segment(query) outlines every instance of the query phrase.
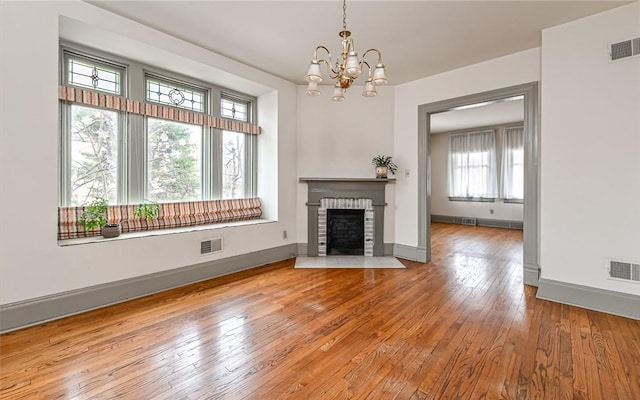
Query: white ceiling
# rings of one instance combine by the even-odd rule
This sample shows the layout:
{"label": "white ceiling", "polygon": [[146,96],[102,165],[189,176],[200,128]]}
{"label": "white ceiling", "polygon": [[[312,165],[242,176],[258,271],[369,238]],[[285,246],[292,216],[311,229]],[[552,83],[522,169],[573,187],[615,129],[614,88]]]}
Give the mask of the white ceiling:
{"label": "white ceiling", "polygon": [[[453,69],[528,49],[541,45],[541,30],[628,3],[616,1],[373,1],[351,0],[347,2],[347,28],[351,31],[359,55],[372,46],[381,49],[390,84],[399,84]],[[337,34],[342,28],[342,3],[336,1],[105,1],[90,1],[97,6],[290,81],[301,84],[315,47],[322,44],[329,48],[335,56],[340,49],[340,39]]]}
{"label": "white ceiling", "polygon": [[444,112],[431,115],[430,124],[430,130],[432,134],[446,132],[458,131],[460,130],[504,124],[515,122],[520,122],[524,120],[524,100],[519,100],[499,102],[472,108]]}

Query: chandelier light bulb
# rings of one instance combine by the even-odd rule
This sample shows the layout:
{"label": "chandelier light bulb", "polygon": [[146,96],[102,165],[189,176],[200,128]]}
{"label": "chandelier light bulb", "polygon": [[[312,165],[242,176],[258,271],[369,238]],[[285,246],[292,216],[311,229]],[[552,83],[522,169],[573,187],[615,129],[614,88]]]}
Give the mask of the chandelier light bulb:
{"label": "chandelier light bulb", "polygon": [[337,84],[334,88],[333,93],[332,100],[335,101],[344,101],[345,97],[344,96],[344,90]]}
{"label": "chandelier light bulb", "polygon": [[318,83],[313,81],[309,81],[306,93],[309,95],[313,96],[317,96],[321,94],[320,89],[319,91]]}
{"label": "chandelier light bulb", "polygon": [[370,77],[365,83],[365,87],[362,96],[367,97],[373,97],[377,96],[378,92],[377,94],[376,88],[371,79]]}
{"label": "chandelier light bulb", "polygon": [[356,78],[360,75],[362,71],[360,65],[356,52],[351,52],[347,57],[346,61],[345,70],[348,75],[354,78]]}
{"label": "chandelier light bulb", "polygon": [[384,85],[388,83],[388,79],[386,78],[385,71],[385,66],[380,63],[381,64],[377,64],[375,69],[373,73],[373,77],[372,80],[375,85]]}
{"label": "chandelier light bulb", "polygon": [[320,69],[320,64],[315,60],[313,60],[310,65],[307,74],[305,78],[307,82],[312,82],[319,83],[323,80]]}

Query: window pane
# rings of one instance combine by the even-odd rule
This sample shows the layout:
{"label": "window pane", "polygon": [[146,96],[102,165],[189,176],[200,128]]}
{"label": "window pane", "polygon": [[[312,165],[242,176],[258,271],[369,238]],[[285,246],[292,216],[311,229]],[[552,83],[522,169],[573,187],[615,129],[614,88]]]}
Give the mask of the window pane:
{"label": "window pane", "polygon": [[146,79],[146,100],[149,101],[194,111],[200,112],[204,112],[204,106],[205,90],[200,91],[170,84],[165,82],[150,79]]}
{"label": "window pane", "polygon": [[221,99],[221,113],[223,117],[228,118],[234,119],[239,121],[248,122],[248,103],[246,102],[233,101],[228,99]]}
{"label": "window pane", "polygon": [[496,198],[496,179],[495,144],[493,131],[484,131],[474,133],[450,135],[449,140],[448,193],[450,197],[485,198]]}
{"label": "window pane", "polygon": [[524,153],[523,149],[517,149],[512,152],[513,161],[512,180],[513,180],[511,190],[512,190],[511,197],[517,199],[524,199]]}
{"label": "window pane", "polygon": [[148,136],[148,198],[154,201],[165,202],[192,201],[201,200],[201,178],[202,174],[201,157],[202,126],[180,123],[159,119],[149,118],[147,130]]}
{"label": "window pane", "polygon": [[241,133],[227,131],[223,131],[223,150],[222,159],[223,167],[222,171],[223,179],[223,184],[222,197],[226,199],[243,198],[245,195],[244,190],[245,170],[244,172],[245,141],[246,135]]}
{"label": "window pane", "polygon": [[105,67],[84,59],[68,58],[68,83],[73,85],[85,87],[96,90],[117,94],[121,94],[120,79],[121,71],[114,69],[109,69]]}
{"label": "window pane", "polygon": [[118,116],[117,112],[72,105],[71,110],[72,117],[71,122],[72,129],[71,150],[71,206],[87,205],[97,197],[106,198],[111,204],[116,203],[117,167],[117,146]]}

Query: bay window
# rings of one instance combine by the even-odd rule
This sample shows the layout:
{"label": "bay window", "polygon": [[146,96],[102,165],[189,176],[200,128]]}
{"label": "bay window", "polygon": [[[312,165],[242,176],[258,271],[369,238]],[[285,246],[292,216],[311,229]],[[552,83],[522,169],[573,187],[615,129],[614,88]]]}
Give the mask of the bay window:
{"label": "bay window", "polygon": [[[60,139],[60,185],[59,208],[82,207],[99,197],[106,198],[111,206],[124,207],[150,200],[161,203],[210,202],[205,205],[194,205],[175,209],[218,209],[239,206],[239,212],[225,212],[225,218],[234,219],[260,215],[259,200],[220,205],[208,204],[212,201],[251,199],[256,196],[256,167],[258,126],[254,124],[256,98],[231,91],[201,81],[91,50],[79,50],[73,45],[64,44],[61,48],[61,82],[59,93],[61,114]],[[218,221],[216,215],[204,218],[197,216],[188,218],[197,222]],[[83,236],[81,232],[59,235],[59,239]],[[67,216],[76,211],[63,210]],[[248,213],[243,212],[247,208],[253,209]],[[172,221],[181,219],[177,214]]]}

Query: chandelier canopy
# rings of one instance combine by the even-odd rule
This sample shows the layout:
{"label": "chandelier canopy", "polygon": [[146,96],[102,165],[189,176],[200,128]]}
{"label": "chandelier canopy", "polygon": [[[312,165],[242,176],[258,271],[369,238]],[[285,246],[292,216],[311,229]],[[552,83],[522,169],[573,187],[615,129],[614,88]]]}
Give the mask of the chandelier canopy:
{"label": "chandelier canopy", "polygon": [[[366,97],[373,97],[377,95],[376,87],[380,85],[384,85],[388,83],[385,73],[385,68],[382,62],[382,56],[380,51],[374,48],[369,49],[364,52],[361,59],[359,59],[354,47],[353,39],[351,39],[351,33],[346,26],[346,0],[343,0],[343,30],[338,33],[342,40],[342,49],[341,56],[334,62],[332,61],[331,54],[327,47],[321,45],[316,47],[314,54],[305,79],[308,83],[307,94],[314,96],[320,95],[319,85],[323,80],[320,65],[322,64],[326,65],[329,78],[336,81],[333,91],[332,100],[337,101],[343,101],[345,92],[361,74],[364,67],[366,66],[368,71],[368,77],[366,81],[362,95]],[[368,62],[364,60],[367,55],[374,52],[378,54],[377,63],[373,70]],[[318,50],[324,50],[328,55],[328,60],[318,58]]]}

